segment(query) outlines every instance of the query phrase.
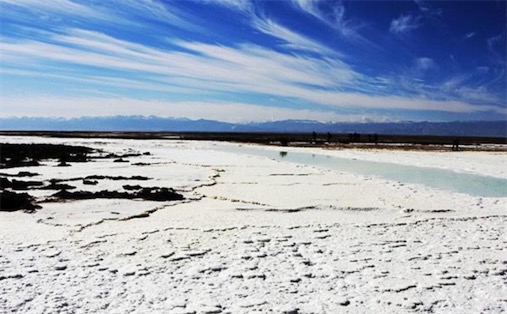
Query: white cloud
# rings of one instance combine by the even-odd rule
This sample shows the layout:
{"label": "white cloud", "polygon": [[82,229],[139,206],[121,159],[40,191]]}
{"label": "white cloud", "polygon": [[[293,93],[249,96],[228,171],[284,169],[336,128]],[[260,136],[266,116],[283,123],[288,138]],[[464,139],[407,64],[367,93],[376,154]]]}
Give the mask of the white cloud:
{"label": "white cloud", "polygon": [[329,48],[309,38],[299,34],[277,23],[270,19],[264,18],[254,17],[252,23],[254,28],[264,33],[269,35],[280,39],[286,42],[286,47],[297,50],[306,50],[326,55],[337,55],[337,53]]}
{"label": "white cloud", "polygon": [[392,96],[382,96],[340,92],[329,92],[305,90],[293,91],[299,97],[308,101],[318,102],[337,108],[353,108],[382,109],[430,111],[461,113],[483,112],[488,111],[506,114],[507,108],[497,106],[483,105],[479,106],[456,100],[434,100],[416,96],[412,97]]}
{"label": "white cloud", "polygon": [[464,40],[465,39],[469,39],[475,36],[476,34],[476,32],[470,32],[463,35]]}
{"label": "white cloud", "polygon": [[493,60],[498,65],[504,68],[505,68],[506,64],[506,58],[505,54],[506,44],[506,38],[504,34],[498,34],[498,35],[487,38],[486,42],[487,42],[488,49]]}
{"label": "white cloud", "polygon": [[398,18],[391,21],[390,28],[390,32],[394,34],[400,35],[407,34],[421,26],[421,18],[418,16],[414,16],[409,14],[407,15],[402,15]]}
{"label": "white cloud", "polygon": [[470,87],[466,86],[462,86],[455,90],[462,98],[482,103],[492,103],[501,101],[501,99],[495,95],[490,92],[486,87],[482,86],[475,88]]}
{"label": "white cloud", "polygon": [[414,1],[418,7],[421,11],[426,11],[429,9],[426,6],[426,4],[424,0],[414,0]]}
{"label": "white cloud", "polygon": [[318,9],[319,2],[322,2],[322,0],[292,0],[293,4],[295,5],[305,12],[314,16],[319,19],[325,19],[322,14],[319,8]]}
{"label": "white cloud", "polygon": [[[219,5],[233,9],[245,13],[249,16],[252,28],[253,28],[263,33],[279,39],[285,42],[284,47],[293,50],[305,50],[325,54],[330,54],[337,55],[334,51],[323,45],[280,24],[271,19],[266,17],[262,14],[255,12],[258,11],[250,0],[193,0],[202,3]],[[317,11],[309,8],[315,5],[311,3],[317,1],[301,0],[296,1],[304,8],[309,10],[319,16]]]}
{"label": "white cloud", "polygon": [[[81,3],[71,0],[0,0],[0,4],[5,4],[13,7],[22,8],[28,11],[38,13],[44,18],[48,15],[53,15],[58,19],[71,16],[73,19],[77,18],[87,22],[91,19],[95,21],[132,26],[138,23],[131,18],[142,16],[145,18],[156,20],[159,22],[174,25],[187,30],[200,31],[200,27],[191,22],[190,16],[173,6],[166,5],[162,2],[155,0],[120,0],[100,1],[96,2],[88,1]],[[11,14],[10,9],[5,9],[5,15]]]}
{"label": "white cloud", "polygon": [[[283,47],[293,50],[310,51],[322,54],[325,54],[337,56],[338,54],[328,47],[316,41],[298,33],[278,23],[272,19],[265,17],[264,14],[260,14],[256,12],[255,8],[250,0],[193,0],[198,2],[216,4],[231,8],[246,13],[249,17],[252,28],[253,28],[263,33],[279,39],[285,43]],[[310,9],[314,1],[298,1],[302,7],[307,9],[313,12],[314,10]]]}
{"label": "white cloud", "polygon": [[141,16],[145,18],[153,19],[163,23],[171,24],[187,30],[202,30],[192,22],[192,16],[185,13],[169,3],[164,3],[163,1],[153,0],[119,0],[102,2],[108,6],[108,10],[116,11],[119,6],[126,7],[130,15],[137,16]]}
{"label": "white cloud", "polygon": [[448,79],[441,84],[441,88],[445,91],[449,92],[453,91],[458,88],[458,87],[463,85],[470,79],[470,75],[469,74],[465,75],[463,74],[459,74],[461,75],[456,75]]}
{"label": "white cloud", "polygon": [[[53,36],[52,43],[21,40],[0,43],[0,53],[3,59],[12,66],[16,65],[19,69],[36,73],[43,71],[48,61],[57,64],[60,69],[64,69],[68,66],[81,65],[97,67],[102,69],[105,74],[82,78],[96,82],[96,89],[104,85],[117,83],[126,88],[139,82],[139,86],[149,90],[159,89],[165,85],[169,88],[182,88],[198,90],[202,93],[210,92],[233,93],[256,93],[296,99],[310,106],[316,104],[334,109],[373,109],[432,110],[446,112],[472,112],[485,111],[504,112],[505,108],[494,106],[475,106],[464,101],[441,101],[425,99],[420,97],[392,96],[379,96],[375,85],[379,81],[358,73],[345,63],[337,59],[315,58],[293,54],[285,54],[253,45],[242,45],[232,47],[183,41],[174,41],[170,44],[178,46],[186,51],[165,51],[122,40],[96,32],[81,30],[72,30],[66,34]],[[171,106],[161,106],[154,114],[170,113]],[[427,67],[431,65],[431,59],[420,58],[421,66]],[[113,77],[115,72],[121,73],[128,72],[129,79],[122,79],[121,75]],[[123,106],[119,104],[109,109],[122,111]],[[74,76],[84,75],[83,73],[75,72]],[[50,67],[49,72],[55,71]]]}
{"label": "white cloud", "polygon": [[[476,73],[471,73],[456,75],[445,81],[439,85],[439,89],[447,95],[454,95],[458,98],[467,100],[474,103],[487,104],[503,104],[504,110],[507,110],[505,106],[505,99],[500,95],[491,91],[488,87],[496,83],[497,83],[505,78],[505,71],[498,73],[498,76],[489,77],[489,79],[484,80],[485,76],[484,76],[489,70],[489,68],[481,66],[476,68]],[[503,112],[500,106],[498,112]]]}
{"label": "white cloud", "polygon": [[[82,5],[72,1],[68,0],[47,0],[43,1],[35,0],[0,0],[0,4],[6,4],[19,7],[22,7],[33,10],[46,11],[50,11],[68,14],[86,16],[93,14],[94,18],[99,18],[102,14],[96,10],[88,6]],[[95,15],[99,13],[99,16]]]}
{"label": "white cloud", "polygon": [[490,68],[486,66],[477,66],[476,69],[477,71],[482,73],[486,73],[488,72]]}
{"label": "white cloud", "polygon": [[425,57],[420,57],[422,58],[417,58],[415,61],[416,68],[420,70],[428,70],[433,68],[437,68],[437,65],[433,59]]}
{"label": "white cloud", "polygon": [[[143,91],[152,91],[168,93],[186,93],[195,95],[203,92],[201,89],[191,87],[191,86],[172,85],[167,82],[153,79],[148,81],[109,76],[83,75],[76,76],[75,73],[70,74],[58,74],[43,72],[38,72],[27,70],[17,70],[0,68],[0,75],[6,75],[22,77],[63,80],[70,82],[74,82],[73,86],[79,92],[87,94],[98,94],[96,93],[108,94],[97,89],[93,90],[84,90],[79,84],[85,83],[99,86],[103,89],[111,88],[115,89],[119,89]],[[113,96],[121,97],[117,93]]]}
{"label": "white cloud", "polygon": [[[0,117],[20,117],[24,116],[39,117],[62,117],[67,118],[87,116],[143,115],[154,115],[162,117],[167,117],[197,119],[208,119],[226,122],[239,123],[258,121],[274,121],[292,119],[302,120],[306,119],[324,122],[356,122],[364,120],[364,115],[356,114],[341,115],[331,111],[269,107],[244,103],[192,102],[173,102],[161,100],[144,100],[124,98],[88,98],[55,97],[23,97],[5,98],[5,112],[0,112]],[[387,117],[374,115],[367,117],[373,121],[384,121]],[[29,103],[36,103],[37,107],[31,107]]]}
{"label": "white cloud", "polygon": [[375,46],[372,42],[360,34],[359,30],[363,27],[362,23],[354,19],[347,19],[345,16],[345,7],[341,1],[336,1],[332,3],[332,7],[324,10],[320,6],[326,1],[320,0],[292,0],[293,5],[304,12],[316,18],[328,26],[336,30],[342,36],[349,39]]}
{"label": "white cloud", "polygon": [[250,0],[193,0],[200,2],[208,4],[214,4],[219,5],[233,9],[242,11],[249,12],[253,10],[253,6]]}
{"label": "white cloud", "polygon": [[414,0],[420,11],[424,16],[432,19],[437,18],[442,18],[443,16],[443,12],[440,8],[435,8],[434,5],[438,4],[438,1],[415,0]]}
{"label": "white cloud", "polygon": [[[3,108],[0,112],[0,117],[20,117],[24,116],[37,117],[63,117],[67,118],[87,116],[142,115],[153,115],[163,117],[216,120],[225,122],[240,123],[256,121],[273,121],[291,119],[301,120],[305,119],[326,122],[358,122],[365,121],[365,114],[340,114],[330,110],[296,109],[231,102],[173,101],[161,100],[144,100],[110,96],[88,97],[29,96],[25,95],[13,97],[3,97]],[[389,108],[397,109],[406,107],[407,103],[421,110],[435,110],[440,111],[442,105],[447,106],[450,112],[459,112],[463,113],[478,112],[476,107],[453,101],[443,102],[417,99],[411,100],[398,97],[389,97],[379,98],[362,95],[344,95],[341,96],[343,103],[358,101],[357,97],[370,108],[381,107],[381,103],[387,103]],[[397,119],[392,117],[368,113],[367,121],[391,121]],[[486,106],[480,111],[493,110],[502,114],[507,114],[506,109],[493,108]],[[328,96],[336,98],[336,94]]]}

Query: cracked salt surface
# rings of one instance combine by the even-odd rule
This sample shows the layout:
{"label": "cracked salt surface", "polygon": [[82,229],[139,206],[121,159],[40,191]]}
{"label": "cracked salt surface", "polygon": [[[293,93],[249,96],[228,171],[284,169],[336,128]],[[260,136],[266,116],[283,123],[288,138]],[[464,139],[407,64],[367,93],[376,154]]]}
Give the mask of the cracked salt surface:
{"label": "cracked salt surface", "polygon": [[[321,168],[220,151],[220,147],[230,147],[235,145],[200,142],[20,138],[6,137],[3,142],[44,142],[83,145],[118,152],[127,150],[150,151],[152,155],[129,158],[129,164],[100,162],[73,165],[58,176],[69,177],[95,174],[151,177],[143,184],[171,187],[184,192],[188,199],[183,202],[153,202],[133,200],[86,200],[61,203],[42,203],[42,208],[34,214],[0,212],[0,312],[47,313],[266,313],[402,313],[417,312],[440,313],[499,313],[507,311],[507,236],[505,231],[507,199],[499,197],[477,197]],[[503,164],[506,155],[475,154],[456,158],[461,161],[448,166],[456,169],[490,169],[481,162]],[[400,157],[400,164],[414,158],[425,164],[445,164],[450,157],[442,153],[415,153]],[[37,167],[42,178],[52,178],[55,168]],[[385,152],[357,152],[370,159],[385,158]],[[109,188],[120,188],[126,182],[106,181]],[[14,173],[35,168],[6,169]],[[128,166],[134,163],[151,164],[142,166]]]}

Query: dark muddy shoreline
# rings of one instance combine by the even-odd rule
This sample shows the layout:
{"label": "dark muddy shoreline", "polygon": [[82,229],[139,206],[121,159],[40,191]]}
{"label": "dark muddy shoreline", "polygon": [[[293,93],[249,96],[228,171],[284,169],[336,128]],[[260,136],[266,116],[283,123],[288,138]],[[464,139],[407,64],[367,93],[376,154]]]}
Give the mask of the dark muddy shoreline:
{"label": "dark muddy shoreline", "polygon": [[66,138],[97,138],[130,139],[186,140],[207,141],[220,141],[269,145],[303,147],[323,147],[331,149],[345,149],[350,148],[373,149],[433,150],[450,150],[451,145],[458,143],[460,150],[473,151],[507,151],[507,147],[492,147],[492,145],[507,145],[507,137],[466,137],[444,136],[424,136],[377,134],[341,133],[273,133],[207,132],[102,132],[80,131],[0,131],[0,136],[32,136]]}

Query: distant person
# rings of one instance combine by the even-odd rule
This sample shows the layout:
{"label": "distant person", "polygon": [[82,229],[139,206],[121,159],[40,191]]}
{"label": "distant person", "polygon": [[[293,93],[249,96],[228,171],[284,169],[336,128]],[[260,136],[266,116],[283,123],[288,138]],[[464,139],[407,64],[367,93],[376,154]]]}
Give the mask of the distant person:
{"label": "distant person", "polygon": [[353,136],[354,138],[354,142],[360,142],[360,137],[361,139],[360,133],[359,135],[356,131]]}
{"label": "distant person", "polygon": [[316,132],[312,132],[313,142],[315,145],[317,142],[317,136]]}
{"label": "distant person", "polygon": [[331,143],[332,135],[332,134],[328,132],[327,135],[327,142],[330,143]]}
{"label": "distant person", "polygon": [[452,151],[459,151],[459,149],[460,141],[458,137],[457,139],[455,139],[453,140]]}
{"label": "distant person", "polygon": [[373,139],[376,146],[378,143],[379,138],[377,133],[375,133]]}

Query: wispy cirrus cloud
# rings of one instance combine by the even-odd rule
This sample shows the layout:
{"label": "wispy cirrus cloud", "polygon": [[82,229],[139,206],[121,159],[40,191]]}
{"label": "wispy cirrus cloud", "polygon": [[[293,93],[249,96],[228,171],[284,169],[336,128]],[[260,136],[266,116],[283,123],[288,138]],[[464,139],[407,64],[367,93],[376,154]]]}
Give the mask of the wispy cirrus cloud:
{"label": "wispy cirrus cloud", "polygon": [[71,15],[89,15],[93,14],[95,18],[101,18],[101,13],[92,7],[84,5],[68,0],[49,0],[45,1],[31,0],[0,0],[0,5],[9,5],[28,9],[32,10],[45,11],[49,11],[63,13]]}
{"label": "wispy cirrus cloud", "polygon": [[484,103],[498,102],[501,101],[501,98],[494,94],[485,86],[480,86],[475,88],[467,86],[463,86],[456,89],[455,91],[457,95],[464,99],[469,99],[470,101]]}
{"label": "wispy cirrus cloud", "polygon": [[403,15],[391,21],[389,31],[394,34],[399,35],[404,35],[409,33],[417,29],[422,26],[421,20],[421,16],[416,16],[409,14]]}
{"label": "wispy cirrus cloud", "polygon": [[230,47],[193,42],[175,41],[171,43],[188,51],[188,52],[165,51],[118,39],[98,32],[75,29],[64,35],[60,34],[54,35],[51,43],[26,40],[19,42],[5,42],[0,44],[0,50],[6,62],[28,70],[44,64],[48,61],[60,63],[62,67],[76,65],[98,67],[109,73],[116,71],[131,73],[131,77],[136,77],[140,79],[153,78],[167,83],[209,90],[258,92],[285,96],[290,95],[290,84],[304,84],[323,88],[345,83],[355,79],[358,75],[344,63],[331,60],[321,60],[309,57],[289,55],[252,45],[242,45],[238,47]]}
{"label": "wispy cirrus cloud", "polygon": [[[462,99],[466,99],[474,103],[491,103],[498,104],[500,108],[505,100],[505,95],[493,91],[491,87],[505,80],[506,71],[504,69],[500,70],[492,69],[482,66],[476,68],[475,72],[462,73],[449,78],[443,81],[439,86],[439,90],[444,94],[448,96],[454,96]],[[494,74],[488,72],[495,72]]]}
{"label": "wispy cirrus cloud", "polygon": [[129,16],[136,16],[144,18],[152,19],[165,24],[170,24],[187,30],[200,31],[204,31],[199,25],[197,25],[191,15],[179,9],[175,6],[165,2],[156,0],[125,0],[119,1],[116,0],[112,1],[104,2],[108,10],[114,12],[118,6],[125,7],[127,8]]}
{"label": "wispy cirrus cloud", "polygon": [[243,11],[248,12],[250,12],[254,10],[254,6],[250,0],[193,0],[195,1],[206,4],[213,4],[222,6],[227,7],[231,9]]}
{"label": "wispy cirrus cloud", "polygon": [[[325,122],[342,122],[375,121],[393,120],[393,116],[385,115],[341,114],[327,110],[294,109],[279,107],[271,107],[245,103],[231,102],[221,102],[146,100],[135,99],[122,97],[88,97],[84,98],[72,97],[56,97],[52,96],[22,97],[5,97],[7,111],[0,113],[0,117],[4,118],[17,116],[58,117],[72,118],[92,115],[103,116],[130,115],[138,115],[198,119],[207,119],[235,123],[239,123],[259,121],[276,121],[289,119],[304,120],[313,120]],[[39,107],[34,108],[28,104],[35,101]]]}
{"label": "wispy cirrus cloud", "polygon": [[286,27],[283,26],[268,18],[261,18],[257,16],[253,16],[252,23],[253,27],[266,34],[279,39],[283,41],[285,46],[290,49],[311,51],[325,55],[339,55],[337,52],[316,41],[295,32]]}
{"label": "wispy cirrus cloud", "polygon": [[463,35],[463,39],[467,40],[470,39],[476,35],[476,32],[471,32],[467,33]]}
{"label": "wispy cirrus cloud", "polygon": [[[2,6],[16,9],[20,16],[11,16],[11,20],[26,20],[22,13],[30,10],[59,16],[63,20],[42,28],[23,29],[24,22],[15,26],[16,32],[2,34],[0,44],[1,65],[0,74],[6,83],[15,76],[10,86],[32,91],[39,110],[49,113],[58,109],[51,101],[62,105],[76,99],[75,106],[84,106],[80,113],[95,110],[99,114],[142,114],[173,115],[177,113],[187,117],[237,121],[301,118],[321,120],[350,121],[358,119],[366,112],[372,117],[381,112],[425,112],[465,113],[490,112],[505,114],[505,102],[491,86],[505,81],[505,72],[493,74],[493,65],[455,84],[444,85],[447,76],[439,83],[424,81],[425,77],[441,70],[444,65],[432,55],[416,58],[412,56],[390,74],[369,69],[370,60],[359,60],[341,45],[344,38],[356,42],[372,42],[363,36],[361,22],[350,17],[341,1],[309,0],[292,0],[291,5],[283,7],[304,12],[308,19],[322,21],[314,24],[341,39],[324,43],[320,34],[289,18],[278,17],[275,10],[264,10],[265,1],[197,0],[191,3],[193,9],[198,2],[204,9],[201,15],[194,16],[191,11],[182,9],[186,2],[168,2],[153,0],[133,0],[98,2],[88,2],[73,0],[50,0],[46,2],[31,0],[0,0]],[[391,32],[400,35],[407,34],[420,27],[422,16],[403,15],[391,23]],[[231,28],[220,34],[224,24],[209,23],[214,29],[205,28],[209,6],[234,20],[234,27],[241,26],[241,32]],[[502,38],[492,37],[488,42],[492,55],[501,51],[498,44]],[[31,98],[20,92],[12,102],[21,106]],[[54,94],[45,98],[35,97],[38,92]],[[31,90],[32,86],[42,86],[40,91]],[[86,95],[94,104],[85,104]],[[80,23],[64,23],[65,18]],[[125,25],[134,19],[131,29]],[[203,108],[207,102],[210,110]],[[151,33],[155,24],[156,34]],[[8,107],[2,106],[1,114]],[[74,93],[81,96],[70,97]]]}
{"label": "wispy cirrus cloud", "polygon": [[414,1],[419,9],[419,10],[424,16],[431,17],[441,16],[442,14],[442,10],[438,8],[436,8],[432,5],[438,3],[437,1],[416,0],[414,0]]}
{"label": "wispy cirrus cloud", "polygon": [[[310,51],[326,55],[333,55],[338,56],[337,52],[322,44],[287,27],[266,16],[262,13],[257,12],[254,6],[250,0],[193,0],[203,3],[221,5],[244,13],[249,17],[252,28],[270,36],[278,39],[284,42],[284,47],[293,50],[303,50]],[[308,7],[313,7],[312,1],[305,1],[308,3]],[[303,7],[306,7],[305,2],[303,1],[299,1]]]}
{"label": "wispy cirrus cloud", "polygon": [[416,58],[415,63],[416,68],[420,70],[427,70],[437,68],[437,64],[436,63],[433,59],[426,57],[422,57],[420,58]]}
{"label": "wispy cirrus cloud", "polygon": [[357,91],[356,86],[368,86],[370,78],[358,73],[341,61],[312,58],[308,56],[289,55],[252,45],[242,45],[235,47],[180,41],[172,42],[189,52],[169,52],[122,40],[96,32],[81,30],[73,30],[65,35],[54,35],[52,43],[28,41],[1,43],[0,50],[6,61],[16,64],[28,71],[36,67],[39,72],[48,60],[63,65],[78,65],[102,68],[109,75],[115,72],[131,74],[131,81],[139,80],[145,84],[156,82],[178,87],[191,86],[205,91],[230,93],[247,92],[297,99],[332,109],[360,108],[377,110],[388,109],[417,110],[430,110],[452,112],[469,112],[489,110],[503,112],[505,109],[494,106],[475,106],[462,101],[452,100],[438,101],[400,95],[386,96],[375,94],[375,90],[371,89],[369,94]]}
{"label": "wispy cirrus cloud", "polygon": [[[364,25],[358,19],[346,18],[346,10],[342,1],[336,1],[330,4],[322,0],[292,0],[293,5],[304,12],[316,18],[325,24],[334,29],[342,36],[346,38],[368,44],[372,44],[372,42],[361,35],[360,30]],[[322,8],[325,4],[327,8]]]}
{"label": "wispy cirrus cloud", "polygon": [[506,59],[505,55],[506,49],[506,39],[505,34],[500,34],[493,36],[489,37],[486,41],[488,49],[495,63],[496,63],[504,67],[506,64]]}
{"label": "wispy cirrus cloud", "polygon": [[[447,106],[449,101],[456,101],[470,105],[469,110],[477,110],[469,112],[478,112],[490,110],[504,115],[507,114],[507,107],[504,105],[505,101],[505,94],[500,93],[491,87],[505,79],[505,71],[501,71],[495,76],[491,76],[489,67],[478,67],[474,72],[460,73],[450,77],[442,77],[436,84],[431,84],[420,78],[424,76],[426,72],[439,71],[438,64],[432,64],[428,67],[417,64],[423,58],[417,58],[413,68],[403,75],[398,75],[390,79],[389,85],[395,85],[399,86],[405,91],[412,96],[420,99],[435,100],[443,105]],[[462,110],[468,110],[464,106]],[[493,104],[491,106],[484,104]]]}
{"label": "wispy cirrus cloud", "polygon": [[[203,29],[193,21],[191,16],[175,7],[156,0],[115,0],[99,2],[81,2],[73,0],[46,0],[42,1],[34,0],[0,0],[0,4],[5,6],[5,11],[6,16],[13,14],[10,9],[22,9],[25,13],[32,14],[38,14],[41,19],[45,20],[50,17],[57,21],[62,22],[64,17],[69,16],[82,22],[98,21],[108,25],[115,24],[131,26],[133,25],[142,26],[135,19],[139,18],[155,20],[161,23],[177,26],[182,29],[196,31],[202,31]],[[119,6],[123,9],[118,10]]]}
{"label": "wispy cirrus cloud", "polygon": [[322,15],[318,7],[320,1],[321,2],[323,1],[321,0],[292,0],[293,4],[300,8],[302,10],[320,19],[322,18]]}

